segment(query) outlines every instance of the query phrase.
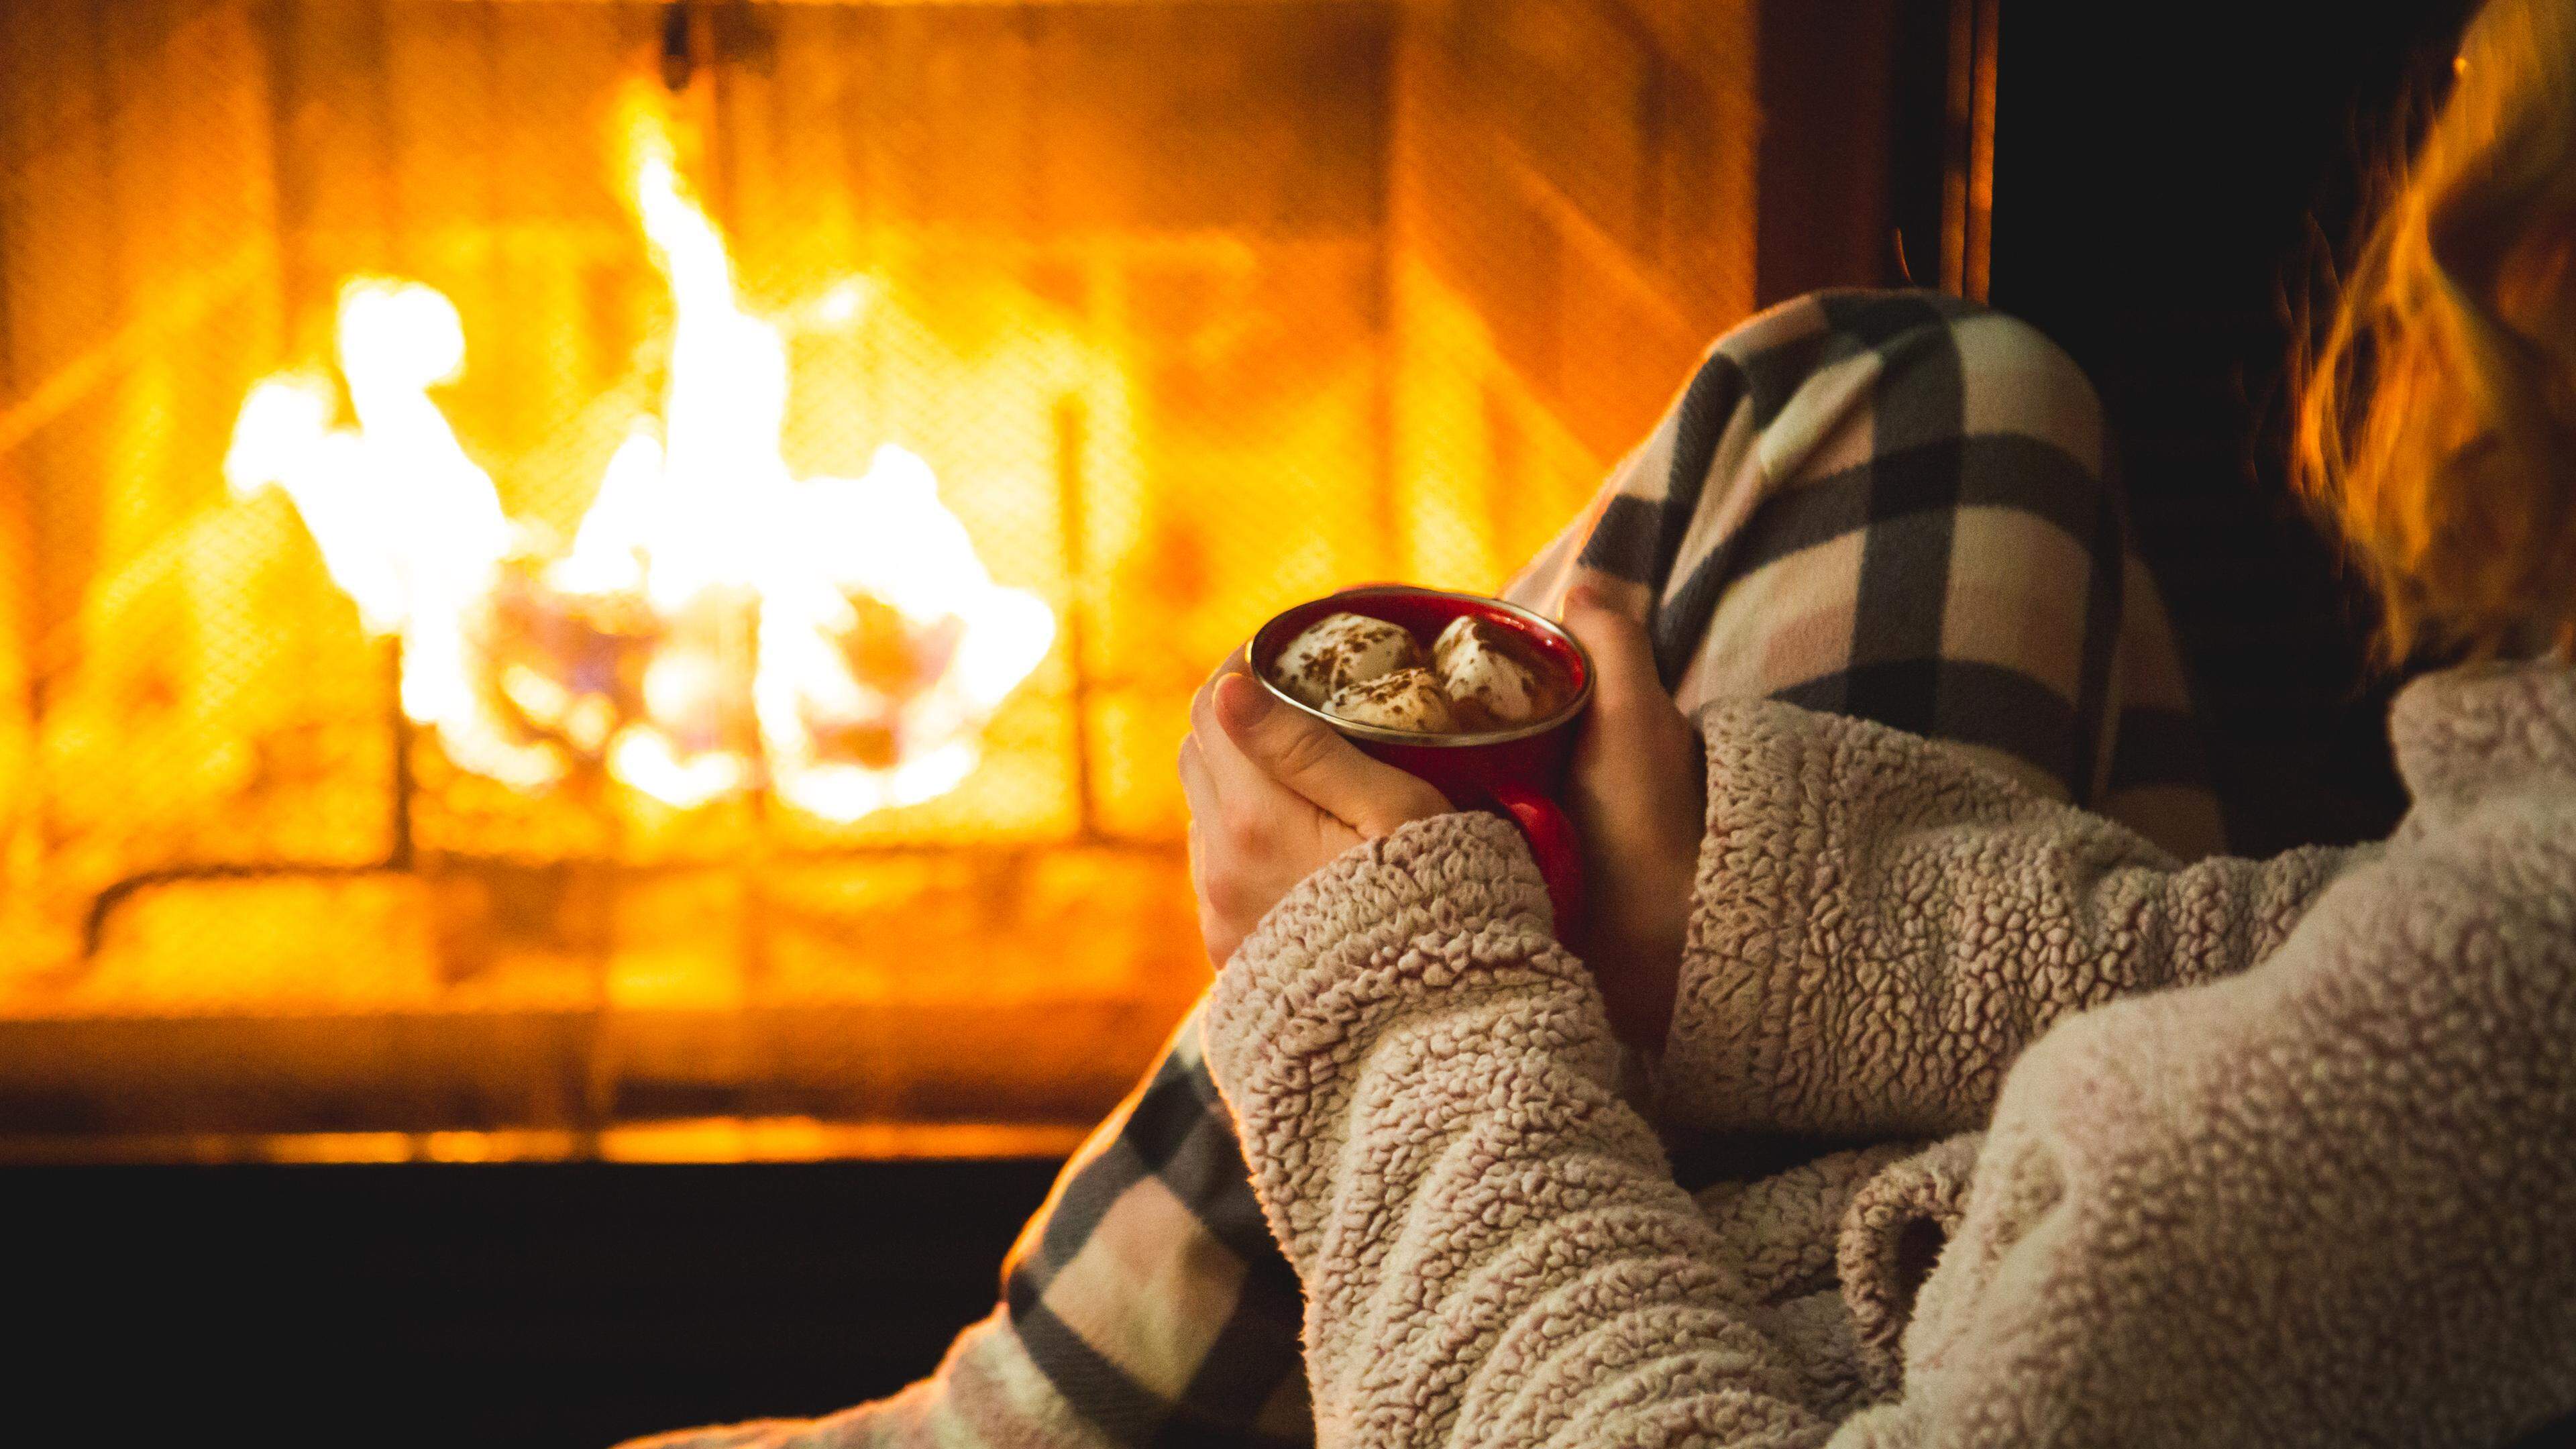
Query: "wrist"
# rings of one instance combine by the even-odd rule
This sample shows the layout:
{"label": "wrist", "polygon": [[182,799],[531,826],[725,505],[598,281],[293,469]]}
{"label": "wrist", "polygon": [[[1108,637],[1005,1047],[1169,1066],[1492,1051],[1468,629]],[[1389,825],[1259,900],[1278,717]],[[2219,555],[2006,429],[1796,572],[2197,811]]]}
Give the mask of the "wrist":
{"label": "wrist", "polygon": [[1660,1053],[1670,1033],[1682,972],[1696,877],[1696,838],[1664,858],[1631,859],[1615,876],[1607,866],[1596,871],[1596,879],[1604,879],[1603,900],[1582,943],[1582,954],[1596,981],[1614,1031],[1630,1048]]}

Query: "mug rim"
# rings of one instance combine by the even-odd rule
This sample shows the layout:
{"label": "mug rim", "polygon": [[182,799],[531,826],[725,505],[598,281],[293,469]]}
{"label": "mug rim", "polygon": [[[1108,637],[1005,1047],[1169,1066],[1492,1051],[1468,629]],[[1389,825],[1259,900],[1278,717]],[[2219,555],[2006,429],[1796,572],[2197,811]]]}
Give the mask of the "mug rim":
{"label": "mug rim", "polygon": [[[1357,585],[1280,610],[1263,623],[1243,648],[1247,671],[1274,700],[1285,704],[1349,737],[1380,743],[1429,748],[1466,748],[1509,743],[1544,735],[1571,722],[1590,701],[1598,669],[1588,650],[1563,625],[1519,604],[1495,596],[1403,584]],[[1272,682],[1254,655],[1263,635],[1288,614],[1309,605],[1340,599],[1391,596],[1435,597],[1464,601],[1501,611],[1535,627],[1569,647],[1583,664],[1580,685],[1566,703],[1546,718],[1501,729],[1465,734],[1410,731],[1346,720],[1304,703]]]}

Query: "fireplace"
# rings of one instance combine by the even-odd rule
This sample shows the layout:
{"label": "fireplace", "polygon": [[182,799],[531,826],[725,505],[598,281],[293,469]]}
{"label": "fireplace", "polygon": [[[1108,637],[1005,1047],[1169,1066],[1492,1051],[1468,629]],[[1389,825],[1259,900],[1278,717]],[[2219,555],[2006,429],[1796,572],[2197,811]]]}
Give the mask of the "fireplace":
{"label": "fireplace", "polygon": [[1943,89],[1977,50],[1978,6],[1659,3],[1655,0],[1111,0],[628,3],[594,0],[157,0],[0,13],[0,1153],[21,1158],[737,1157],[1059,1151],[1126,1085],[1202,983],[1171,760],[1207,666],[1284,604],[1371,577],[1490,589],[1575,512],[1718,329],[1785,291],[1941,267],[1972,276],[1979,110]]}

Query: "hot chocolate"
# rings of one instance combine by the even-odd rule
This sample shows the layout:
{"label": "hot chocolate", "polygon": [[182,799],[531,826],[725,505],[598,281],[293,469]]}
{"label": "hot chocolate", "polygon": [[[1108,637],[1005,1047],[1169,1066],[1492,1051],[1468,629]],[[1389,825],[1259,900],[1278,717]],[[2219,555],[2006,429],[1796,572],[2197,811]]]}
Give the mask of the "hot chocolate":
{"label": "hot chocolate", "polygon": [[1384,620],[1343,611],[1310,625],[1283,649],[1269,671],[1271,682],[1290,696],[1335,717],[1361,724],[1425,734],[1479,734],[1544,720],[1563,708],[1572,688],[1557,666],[1493,620],[1472,615],[1455,618],[1427,649],[1408,629]]}

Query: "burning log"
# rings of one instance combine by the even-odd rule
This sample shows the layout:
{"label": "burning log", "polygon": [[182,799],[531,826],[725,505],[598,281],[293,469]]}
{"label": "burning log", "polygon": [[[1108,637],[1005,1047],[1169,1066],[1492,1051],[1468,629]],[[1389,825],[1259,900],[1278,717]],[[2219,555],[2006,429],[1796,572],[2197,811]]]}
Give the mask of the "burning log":
{"label": "burning log", "polygon": [[505,562],[482,614],[474,643],[480,684],[490,712],[524,742],[548,744],[572,759],[597,765],[618,735],[648,714],[645,695],[646,673],[671,631],[642,598],[632,594],[576,594],[549,586],[539,560],[519,556]]}
{"label": "burning log", "polygon": [[670,369],[660,418],[641,419],[611,462],[568,550],[548,550],[505,516],[490,477],[468,458],[429,392],[464,367],[462,325],[445,297],[422,285],[363,278],[343,292],[337,344],[357,426],[338,426],[327,389],[284,377],[259,384],[244,405],[226,470],[237,492],[285,491],[370,630],[401,637],[403,707],[461,768],[528,790],[596,770],[668,804],[688,809],[765,781],[793,806],[838,822],[944,793],[974,768],[980,728],[1052,644],[1054,615],[1038,598],[994,585],[921,458],[887,444],[861,479],[796,477],[779,450],[789,376],[778,329],[739,308],[723,237],[683,187],[660,129],[639,120],[632,202],[676,303]]}

